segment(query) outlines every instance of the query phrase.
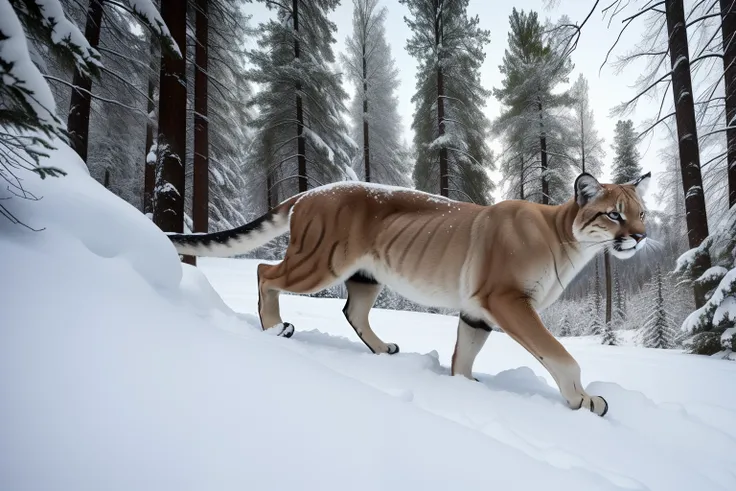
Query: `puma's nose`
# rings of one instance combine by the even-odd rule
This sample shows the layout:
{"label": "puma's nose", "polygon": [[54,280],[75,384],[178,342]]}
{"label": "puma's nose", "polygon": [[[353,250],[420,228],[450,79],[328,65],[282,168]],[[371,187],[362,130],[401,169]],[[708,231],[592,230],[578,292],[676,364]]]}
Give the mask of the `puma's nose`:
{"label": "puma's nose", "polygon": [[632,236],[631,237],[635,239],[637,243],[638,243],[646,237],[646,234],[635,233],[630,235]]}

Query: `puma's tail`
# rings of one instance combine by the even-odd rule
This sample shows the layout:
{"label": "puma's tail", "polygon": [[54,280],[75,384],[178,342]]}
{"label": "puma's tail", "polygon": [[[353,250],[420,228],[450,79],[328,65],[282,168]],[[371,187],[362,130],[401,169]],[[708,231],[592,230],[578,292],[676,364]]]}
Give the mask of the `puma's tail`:
{"label": "puma's tail", "polygon": [[218,232],[181,234],[175,233],[166,233],[179,254],[204,257],[228,257],[243,254],[263,245],[288,231],[289,227],[289,213],[299,197],[299,194],[285,201],[257,219],[249,223],[233,229]]}

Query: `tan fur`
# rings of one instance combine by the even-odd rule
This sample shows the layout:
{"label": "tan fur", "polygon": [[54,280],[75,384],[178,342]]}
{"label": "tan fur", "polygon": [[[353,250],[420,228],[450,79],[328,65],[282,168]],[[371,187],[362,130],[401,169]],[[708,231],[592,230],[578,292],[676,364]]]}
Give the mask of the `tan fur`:
{"label": "tan fur", "polygon": [[[646,232],[642,218],[644,206],[636,185],[600,185],[591,176],[581,175],[576,183],[578,197],[556,207],[517,200],[504,201],[491,206],[478,206],[411,190],[351,183],[335,184],[298,195],[274,210],[274,214],[290,213],[290,241],[283,260],[276,265],[259,264],[259,313],[264,329],[282,325],[278,299],[279,292],[312,293],[341,282],[347,283],[349,295],[344,312],[349,322],[370,349],[377,353],[395,353],[399,347],[384,342],[369,328],[368,315],[383,283],[419,304],[455,308],[462,313],[451,371],[472,378],[472,363],[492,328],[500,328],[524,347],[550,371],[570,407],[585,407],[602,416],[608,408],[603,398],[588,395],[582,388],[579,365],[546,328],[535,311],[553,303],[586,263],[605,247],[620,257],[630,257],[642,244],[629,236]],[[618,211],[627,217],[623,224],[616,223],[603,213]],[[615,237],[620,237],[623,250],[634,244],[636,249],[616,251]],[[193,253],[183,246],[178,250]]]}

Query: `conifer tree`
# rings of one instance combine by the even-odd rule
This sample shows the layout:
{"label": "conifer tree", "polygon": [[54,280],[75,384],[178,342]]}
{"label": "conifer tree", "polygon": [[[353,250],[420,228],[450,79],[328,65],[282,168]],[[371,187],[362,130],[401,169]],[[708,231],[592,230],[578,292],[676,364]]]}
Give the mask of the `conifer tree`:
{"label": "conifer tree", "polygon": [[627,316],[625,292],[623,289],[620,279],[619,269],[615,267],[613,275],[613,297],[615,301],[613,308],[612,321],[617,328],[623,328],[626,324],[627,320]]}
{"label": "conifer tree", "polygon": [[589,291],[588,300],[588,310],[590,317],[588,328],[588,333],[594,335],[602,334],[603,328],[603,323],[601,317],[601,309],[603,300],[600,287],[600,274],[598,257],[594,258],[595,264],[595,274],[593,278],[593,283]]}
{"label": "conifer tree", "polygon": [[564,315],[562,320],[560,329],[559,333],[559,337],[567,337],[572,336],[574,331],[571,323],[569,315]]}
{"label": "conifer tree", "polygon": [[[207,64],[205,72],[207,81],[206,104],[208,111],[206,121],[209,129],[206,141],[208,150],[207,161],[208,177],[207,208],[208,230],[213,231],[233,228],[247,222],[246,218],[248,181],[244,160],[252,141],[250,125],[253,115],[247,104],[253,97],[251,84],[246,77],[245,53],[240,49],[233,47],[232,39],[244,39],[252,35],[253,30],[239,0],[207,0]],[[190,106],[196,110],[191,116],[193,124],[200,111],[195,108],[195,97],[190,97]],[[202,153],[194,148],[188,159],[196,169],[195,158]],[[196,145],[196,130],[201,127],[203,117],[190,132]],[[195,78],[196,71],[192,65],[190,81]],[[196,81],[189,94],[196,95]],[[194,13],[200,12],[195,5]],[[192,203],[187,205],[194,208],[193,197]]]}
{"label": "conifer tree", "polygon": [[360,178],[366,181],[407,186],[409,182],[411,167],[410,156],[400,140],[401,130],[401,121],[398,111],[398,98],[395,93],[399,86],[399,73],[386,40],[385,21],[388,11],[386,7],[378,8],[378,0],[353,0],[353,32],[346,42],[347,54],[340,56],[348,77],[357,90],[350,106],[350,115],[352,126],[351,136],[357,142],[362,142],[363,151],[357,155],[354,169]]}
{"label": "conifer tree", "polygon": [[619,120],[616,125],[613,144],[614,154],[612,173],[613,177],[612,182],[618,184],[622,184],[630,181],[638,177],[642,174],[642,169],[639,163],[640,157],[637,147],[637,140],[632,120]]}
{"label": "conifer tree", "polygon": [[[519,12],[514,8],[510,17],[510,31],[508,35],[508,44],[500,70],[505,77],[500,88],[494,88],[493,94],[503,105],[503,112],[494,122],[494,129],[497,134],[503,134],[511,152],[504,154],[503,158],[513,159],[511,166],[518,170],[523,158],[524,162],[521,182],[525,183],[525,198],[546,204],[565,202],[569,197],[572,178],[570,149],[573,145],[573,136],[570,122],[561,112],[572,105],[573,100],[568,91],[559,92],[559,86],[567,81],[573,66],[564,47],[564,43],[554,28],[545,29],[539,21],[536,12]],[[537,186],[526,186],[532,171],[539,181]],[[513,181],[520,180],[514,176]]]}
{"label": "conifer tree", "polygon": [[[357,178],[350,166],[354,155],[358,150],[341,115],[347,96],[341,85],[341,76],[331,67],[335,60],[333,49],[336,26],[327,16],[338,4],[333,0],[316,0],[308,2],[296,0],[292,2],[265,2],[275,18],[259,25],[258,48],[247,53],[253,67],[248,73],[248,78],[262,87],[248,103],[248,107],[256,108],[259,114],[251,123],[255,145],[249,153],[249,166],[253,182],[265,195],[269,190],[276,201],[324,183]],[[267,144],[271,152],[267,155],[261,151]],[[274,183],[272,189],[266,190],[266,182]],[[269,168],[264,168],[263,162],[270,162]]]}
{"label": "conifer tree", "polygon": [[613,346],[618,345],[618,339],[615,330],[615,326],[613,322],[604,322],[602,328],[601,344]]}
{"label": "conifer tree", "polygon": [[413,176],[417,188],[461,200],[484,204],[491,203],[494,187],[486,171],[494,169],[493,156],[487,142],[489,123],[483,109],[485,99],[491,94],[480,83],[480,68],[485,58],[484,47],[489,41],[489,32],[480,28],[479,16],[469,17],[467,13],[468,0],[398,0],[408,8],[411,15],[404,18],[412,33],[405,49],[419,61],[416,86],[417,90],[412,100],[416,108],[412,124],[415,134],[416,163]]}
{"label": "conifer tree", "polygon": [[[617,184],[621,184],[632,181],[641,175],[643,171],[639,163],[640,158],[638,150],[636,146],[637,142],[636,135],[634,131],[633,122],[630,120],[623,121],[619,120],[616,126],[613,145],[614,151],[614,156],[612,172],[613,176],[612,181]],[[613,316],[612,305],[613,299],[611,267],[611,258],[607,248],[604,252],[606,295],[606,309],[605,322],[609,323],[613,322]]]}
{"label": "conifer tree", "polygon": [[168,26],[180,52],[185,57],[176,57],[171,50],[163,51],[161,59],[158,137],[158,155],[159,161],[154,192],[153,209],[153,220],[164,232],[184,232],[184,214],[185,170],[187,122],[186,116],[187,96],[186,71],[186,10],[175,0],[161,0],[161,15]]}
{"label": "conifer tree", "polygon": [[660,266],[658,264],[653,278],[648,288],[649,302],[649,314],[642,328],[641,335],[641,340],[644,347],[651,348],[660,348],[664,349],[673,347],[676,335],[676,331],[670,315],[667,311],[665,303],[666,293],[664,289],[663,277]]}
{"label": "conifer tree", "polygon": [[595,176],[600,176],[603,164],[603,158],[606,153],[604,147],[604,139],[599,137],[594,125],[594,116],[589,99],[589,86],[587,80],[581,73],[571,89],[571,96],[573,100],[572,109],[572,124],[575,144],[570,149],[574,164],[578,172],[587,172]]}

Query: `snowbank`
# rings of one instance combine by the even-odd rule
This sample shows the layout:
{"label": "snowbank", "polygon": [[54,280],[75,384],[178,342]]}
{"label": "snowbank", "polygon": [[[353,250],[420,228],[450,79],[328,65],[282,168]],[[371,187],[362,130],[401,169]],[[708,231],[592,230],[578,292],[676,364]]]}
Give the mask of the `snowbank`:
{"label": "snowbank", "polygon": [[[286,489],[351,490],[463,489],[544,490],[729,490],[736,484],[736,437],[731,423],[736,407],[732,390],[711,404],[715,386],[703,380],[688,384],[700,374],[675,353],[661,359],[669,382],[651,382],[651,374],[631,354],[624,365],[640,367],[621,377],[587,371],[587,376],[641,383],[663,390],[699,387],[696,405],[683,395],[681,406],[664,404],[610,382],[592,384],[613,404],[609,418],[568,410],[554,387],[522,365],[537,366],[503,336],[493,336],[488,346],[501,346],[500,360],[508,369],[495,375],[478,374],[481,384],[447,376],[446,362],[451,343],[454,321],[448,317],[384,311],[378,314],[396,328],[403,353],[394,356],[369,354],[359,341],[306,329],[311,325],[347,334],[349,327],[340,317],[341,301],[288,297],[282,302],[301,330],[290,340],[261,333],[254,316],[253,262],[202,262],[202,269],[180,265],[173,247],[149,220],[97,184],[67,147],[47,163],[67,170],[68,177],[42,180],[31,174],[25,184],[41,198],[37,203],[15,199],[3,202],[21,219],[41,233],[0,221],[0,274],[6,285],[0,298],[0,490],[282,490]],[[717,384],[733,380],[735,365],[709,364]],[[586,368],[606,366],[606,350],[589,355],[599,363],[577,354]],[[441,354],[428,353],[422,343],[441,345]],[[243,315],[230,310],[237,298],[243,300]],[[608,363],[626,372],[619,359]]]}

